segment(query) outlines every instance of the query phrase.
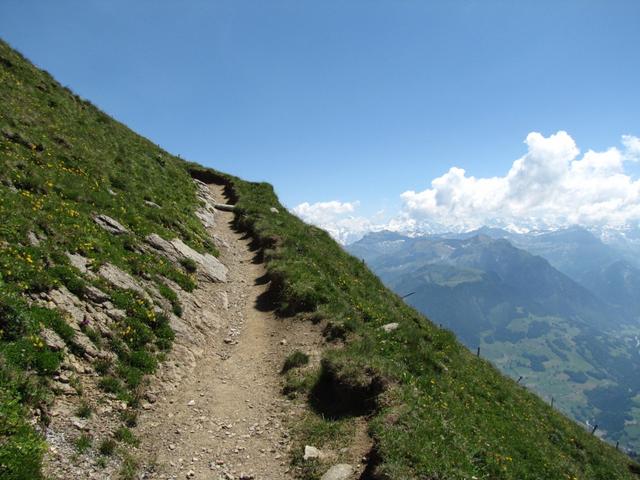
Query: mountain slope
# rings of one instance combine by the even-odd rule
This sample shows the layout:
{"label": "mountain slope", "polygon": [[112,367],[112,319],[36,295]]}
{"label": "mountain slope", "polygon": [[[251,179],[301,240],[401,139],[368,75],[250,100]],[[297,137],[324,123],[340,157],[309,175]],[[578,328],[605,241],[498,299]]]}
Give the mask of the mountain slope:
{"label": "mountain slope", "polygon": [[[608,244],[593,233],[583,228],[575,226],[554,231],[525,234],[509,232],[499,229],[484,228],[454,237],[466,238],[481,233],[496,239],[507,239],[515,246],[546,259],[557,269],[587,288],[603,300],[617,308],[617,316],[629,320],[636,320],[638,316],[637,278],[640,278],[640,271],[637,259],[635,231],[622,232],[601,232],[599,236],[607,238]],[[615,329],[618,325],[614,324],[610,326]]]}
{"label": "mountain slope", "polygon": [[[100,384],[104,394],[133,406],[137,404],[144,375],[153,372],[171,344],[174,334],[169,326],[170,316],[181,311],[176,289],[192,290],[196,283],[193,263],[173,264],[146,247],[145,235],[156,233],[167,239],[180,238],[201,253],[217,253],[195,212],[199,207],[195,186],[181,162],[56,83],[48,74],[37,69],[0,41],[0,251],[0,478],[38,478],[44,442],[28,421],[35,410],[43,427],[53,395],[61,391],[68,397],[83,390],[76,371],[85,360],[96,368],[95,382]],[[112,318],[97,313],[84,320],[81,312],[70,303],[67,309],[80,315],[76,318],[53,307],[52,292],[60,292],[56,299],[110,301]],[[117,279],[135,279],[167,298],[153,301],[139,286],[137,291],[115,286],[103,277],[99,271],[117,273]],[[164,301],[171,303],[169,316],[156,308]],[[86,404],[82,415],[92,415],[92,409]],[[117,229],[107,217],[118,221]]]}
{"label": "mountain slope", "polygon": [[[286,377],[286,391],[308,402],[315,413],[297,427],[299,437],[320,445],[347,444],[352,440],[351,421],[367,422],[374,444],[364,478],[626,479],[636,477],[637,465],[550,407],[532,393],[502,375],[487,362],[470,354],[449,332],[438,328],[384,287],[361,262],[345,253],[325,232],[305,224],[283,209],[269,184],[250,183],[191,164],[183,164],[66,91],[6,46],[0,43],[0,127],[4,131],[0,148],[3,227],[1,231],[3,334],[1,344],[3,381],[0,385],[0,458],[3,478],[36,478],[42,442],[27,420],[31,415],[25,407],[31,405],[44,408],[41,399],[34,398],[33,383],[46,390],[61,358],[38,341],[43,323],[65,336],[67,321],[28,304],[28,294],[45,293],[62,284],[82,296],[92,281],[71,268],[65,252],[79,252],[99,265],[112,262],[138,278],[171,278],[185,289],[192,288],[191,265],[170,266],[138,246],[145,235],[158,232],[167,238],[178,235],[198,250],[214,252],[194,214],[199,204],[187,172],[200,179],[227,184],[227,191],[237,199],[235,226],[251,235],[267,266],[268,295],[262,300],[279,314],[325,323],[328,346],[319,371],[291,370]],[[120,396],[134,408],[136,396],[117,375],[133,381],[163,358],[160,348],[168,348],[166,322],[145,320],[148,306],[142,309],[127,303],[132,341],[119,350],[118,369],[110,373],[108,385],[121,385]],[[115,237],[97,226],[93,217],[97,211],[118,218],[132,234]],[[301,475],[317,479],[319,464],[303,462],[301,450],[295,450],[293,461]],[[28,243],[33,231],[39,244]],[[30,356],[11,354],[22,349]],[[113,296],[118,292],[99,284]],[[380,328],[395,322],[398,328]]]}
{"label": "mountain slope", "polygon": [[[639,330],[620,311],[555,269],[545,260],[514,247],[508,241],[477,234],[451,238],[432,237],[404,238],[392,233],[395,248],[389,251],[387,233],[378,233],[348,247],[358,252],[397,293],[411,293],[407,302],[454,332],[473,352],[477,348],[504,372],[548,398],[554,397],[556,407],[583,423],[598,424],[600,433],[613,442],[618,441],[630,451],[637,451],[640,442],[634,420],[639,390],[636,380],[640,367],[640,359],[635,339]],[[625,296],[635,288],[633,267],[616,263],[616,277],[625,272],[627,283],[600,285],[596,291],[610,298],[617,292]],[[593,281],[608,277],[598,272],[592,276]]]}

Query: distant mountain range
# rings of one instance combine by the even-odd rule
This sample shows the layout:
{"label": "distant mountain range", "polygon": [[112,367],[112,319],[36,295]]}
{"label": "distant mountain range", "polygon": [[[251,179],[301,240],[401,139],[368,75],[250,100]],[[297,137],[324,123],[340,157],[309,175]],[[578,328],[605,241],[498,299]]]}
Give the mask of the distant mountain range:
{"label": "distant mountain range", "polygon": [[620,442],[631,450],[640,450],[640,427],[636,422],[640,405],[640,266],[634,255],[638,249],[634,238],[628,241],[620,235],[606,237],[607,242],[592,232],[579,227],[525,234],[487,227],[461,234],[409,236],[387,231],[372,233],[346,247],[350,253],[365,260],[385,283],[433,321],[451,329],[472,351],[477,348],[507,374],[519,379],[546,398],[554,397],[555,406],[582,422],[598,426],[608,439]]}

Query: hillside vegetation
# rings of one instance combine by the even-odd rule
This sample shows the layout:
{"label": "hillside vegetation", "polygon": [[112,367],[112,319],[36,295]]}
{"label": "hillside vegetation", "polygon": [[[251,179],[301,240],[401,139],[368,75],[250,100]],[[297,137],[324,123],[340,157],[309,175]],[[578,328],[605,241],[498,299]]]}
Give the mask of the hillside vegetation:
{"label": "hillside vegetation", "polygon": [[[29,421],[36,409],[43,410],[50,396],[49,381],[63,359],[39,338],[44,327],[55,330],[74,350],[73,334],[58,313],[28,303],[29,297],[62,284],[81,297],[93,281],[78,275],[65,253],[79,253],[92,260],[92,269],[107,261],[135,275],[161,283],[163,277],[172,279],[186,289],[194,288],[188,267],[177,269],[137,247],[147,233],[181,237],[199,251],[212,250],[194,213],[198,203],[189,173],[200,179],[224,183],[237,202],[236,226],[252,235],[267,265],[272,306],[280,315],[298,315],[301,321],[324,321],[329,344],[319,372],[302,373],[294,368],[286,373],[286,391],[307,400],[318,418],[312,429],[301,425],[299,434],[318,442],[340,431],[332,426],[352,417],[366,417],[374,444],[365,478],[475,479],[635,479],[640,467],[554,410],[530,392],[498,373],[489,363],[472,355],[450,332],[438,328],[389,291],[361,262],[347,254],[322,230],[307,225],[281,208],[270,184],[251,183],[173,158],[54,82],[49,75],[36,69],[5,44],[0,42],[0,209],[2,220],[0,227],[0,472],[1,478],[37,478],[44,443]],[[172,340],[165,318],[153,316],[144,300],[100,283],[127,311],[127,317],[108,343],[119,358],[104,370],[105,384],[135,408],[142,374],[151,372]],[[113,216],[131,231],[116,238],[98,227],[92,218],[97,212]],[[396,322],[399,328],[387,331],[379,327]],[[307,474],[312,479],[317,472],[309,467]],[[277,204],[280,216],[269,212]]]}
{"label": "hillside vegetation", "polygon": [[[215,251],[206,239],[204,228],[194,214],[197,204],[194,186],[182,163],[58,84],[46,73],[34,67],[4,43],[0,44],[0,479],[38,478],[44,443],[29,422],[33,412],[41,411],[40,420],[46,421],[46,406],[52,395],[50,378],[55,375],[64,359],[62,351],[51,349],[43,339],[44,328],[55,331],[75,355],[83,356],[83,348],[74,340],[75,332],[58,312],[30,303],[37,295],[62,285],[82,299],[89,286],[96,286],[110,295],[116,305],[128,313],[108,339],[101,336],[91,324],[83,325],[84,333],[95,343],[117,354],[117,363],[101,365],[102,386],[135,407],[142,376],[153,371],[164,350],[170,347],[173,334],[165,317],[156,314],[148,300],[127,290],[119,290],[97,278],[90,280],[71,265],[66,253],[80,254],[89,259],[92,272],[108,261],[133,275],[155,281],[167,297],[174,299],[175,293],[162,284],[161,278],[170,278],[185,289],[193,289],[195,281],[187,269],[178,268],[139,247],[145,234],[157,233],[167,238],[180,237],[197,249]],[[98,213],[118,219],[131,233],[114,236],[98,226],[93,217]]]}

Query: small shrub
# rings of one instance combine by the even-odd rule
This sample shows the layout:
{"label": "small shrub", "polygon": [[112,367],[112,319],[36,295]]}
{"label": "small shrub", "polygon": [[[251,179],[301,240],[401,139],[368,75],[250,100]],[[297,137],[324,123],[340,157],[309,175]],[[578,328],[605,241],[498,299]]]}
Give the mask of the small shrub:
{"label": "small shrub", "polygon": [[178,301],[178,297],[174,290],[173,290],[168,286],[164,283],[159,283],[158,286],[158,290],[161,295],[172,303]]}
{"label": "small shrub", "polygon": [[101,441],[98,448],[99,453],[105,456],[111,456],[115,450],[116,444],[115,440],[114,440],[110,438],[106,438]]}
{"label": "small shrub", "polygon": [[181,258],[180,263],[183,267],[188,273],[195,273],[197,270],[197,265],[195,261],[193,259],[189,258]]}
{"label": "small shrub", "polygon": [[303,352],[297,350],[287,356],[287,357],[282,368],[281,373],[285,373],[292,369],[308,364],[309,360],[309,356]]}
{"label": "small shrub", "polygon": [[152,354],[147,351],[143,350],[137,350],[130,354],[128,363],[133,367],[140,369],[144,373],[149,374],[154,372],[157,367],[157,362],[156,358]]}
{"label": "small shrub", "polygon": [[123,363],[118,366],[118,374],[125,382],[128,388],[134,389],[140,385],[142,381],[144,374],[140,369]]}
{"label": "small shrub", "polygon": [[32,368],[42,375],[50,375],[56,372],[60,365],[62,358],[62,353],[53,351],[44,345],[39,337],[33,336],[29,338],[23,338],[17,341],[9,343],[4,349],[5,356],[10,363],[25,369]]}
{"label": "small shrub", "polygon": [[87,326],[82,326],[81,328],[83,332],[98,348],[102,348],[102,336],[97,330]]}
{"label": "small shrub", "polygon": [[137,424],[137,413],[135,410],[131,409],[126,409],[121,412],[120,417],[124,424],[128,427],[135,427]]}
{"label": "small shrub", "polygon": [[137,446],[139,445],[139,441],[130,429],[126,427],[120,427],[114,434],[115,439],[121,442],[126,443],[130,445]]}
{"label": "small shrub", "polygon": [[132,456],[126,453],[123,458],[121,468],[119,474],[119,480],[133,480],[137,478],[138,463],[136,459]]}
{"label": "small shrub", "polygon": [[161,350],[167,351],[171,348],[173,341],[175,338],[175,334],[167,321],[157,323],[155,331],[156,338],[156,342],[157,347]]}
{"label": "small shrub", "polygon": [[94,368],[97,373],[102,376],[108,373],[111,367],[111,363],[109,360],[103,359],[97,359],[94,363]]}
{"label": "small shrub", "polygon": [[117,394],[123,392],[123,387],[121,382],[118,378],[111,376],[106,376],[101,378],[98,384],[101,389],[108,393],[112,393]]}
{"label": "small shrub", "polygon": [[83,433],[74,441],[75,450],[79,453],[84,453],[90,448],[92,443],[92,439],[90,435]]}
{"label": "small shrub", "polygon": [[84,418],[88,418],[90,417],[92,413],[92,408],[86,401],[82,400],[76,411],[76,415],[79,417]]}

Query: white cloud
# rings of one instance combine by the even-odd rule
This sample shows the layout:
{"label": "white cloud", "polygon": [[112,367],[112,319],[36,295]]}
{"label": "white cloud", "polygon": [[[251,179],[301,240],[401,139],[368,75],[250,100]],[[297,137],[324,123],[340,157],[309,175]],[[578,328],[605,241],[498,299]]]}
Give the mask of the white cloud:
{"label": "white cloud", "polygon": [[640,155],[640,138],[629,136],[623,136],[624,153],[614,147],[603,152],[587,151],[580,159],[579,150],[574,141],[565,131],[547,137],[536,132],[530,133],[525,140],[529,152],[514,162],[505,176],[486,178],[468,177],[464,169],[453,167],[445,174],[433,180],[430,188],[420,192],[408,191],[401,195],[405,216],[416,220],[419,229],[421,223],[437,224],[447,229],[461,230],[475,228],[485,225],[510,226],[517,228],[552,228],[570,224],[602,226],[620,226],[640,220],[640,183],[624,172],[624,162]]}
{"label": "white cloud", "polygon": [[634,136],[628,135],[622,135],[622,142],[625,147],[625,159],[635,161],[640,161],[640,138]]}
{"label": "white cloud", "polygon": [[327,230],[334,238],[343,243],[356,240],[369,231],[384,229],[406,232],[429,232],[476,229],[484,225],[504,227],[519,231],[555,228],[575,224],[598,227],[620,227],[640,222],[640,182],[625,171],[625,161],[640,161],[640,138],[629,135],[622,136],[623,149],[613,147],[601,152],[589,150],[581,156],[575,141],[567,132],[561,131],[546,137],[536,131],[526,137],[527,153],[515,161],[502,177],[471,177],[463,168],[453,167],[443,175],[432,180],[430,188],[420,191],[406,191],[400,195],[403,204],[400,211],[384,223],[353,215],[360,204],[335,201],[310,204],[305,202],[292,209],[296,214],[305,220]]}
{"label": "white cloud", "polygon": [[328,231],[330,235],[342,244],[349,243],[358,239],[373,228],[370,220],[364,217],[350,215],[359,207],[359,202],[350,202],[328,201],[326,202],[318,202],[312,204],[305,202],[293,208],[293,212],[302,219],[307,222],[315,225]]}

